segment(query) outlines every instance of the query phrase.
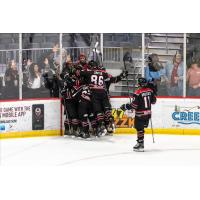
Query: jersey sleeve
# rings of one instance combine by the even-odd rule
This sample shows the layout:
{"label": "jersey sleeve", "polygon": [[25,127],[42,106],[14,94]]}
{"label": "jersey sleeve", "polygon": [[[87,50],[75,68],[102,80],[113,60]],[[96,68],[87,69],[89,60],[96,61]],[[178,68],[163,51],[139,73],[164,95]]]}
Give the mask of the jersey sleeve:
{"label": "jersey sleeve", "polygon": [[152,93],[151,104],[155,104],[157,100],[156,96],[155,95],[153,91]]}
{"label": "jersey sleeve", "polygon": [[119,76],[111,77],[110,79],[110,83],[116,83],[122,80],[122,79],[121,75],[117,75]]}
{"label": "jersey sleeve", "polygon": [[131,105],[132,109],[137,109],[138,107],[138,102],[139,104],[138,99],[138,95],[134,93],[133,96],[132,101],[130,105]]}

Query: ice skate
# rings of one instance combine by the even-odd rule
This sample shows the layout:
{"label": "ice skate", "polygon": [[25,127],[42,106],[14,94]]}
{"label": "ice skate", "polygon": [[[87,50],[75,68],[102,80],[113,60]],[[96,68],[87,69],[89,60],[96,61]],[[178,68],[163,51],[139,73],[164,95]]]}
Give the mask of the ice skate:
{"label": "ice skate", "polygon": [[64,137],[68,137],[71,136],[71,132],[69,128],[65,128],[64,133]]}
{"label": "ice skate", "polygon": [[102,133],[101,129],[102,128],[98,127],[96,133],[96,138],[101,137]]}
{"label": "ice skate", "polygon": [[115,127],[114,123],[109,123],[107,127],[107,134],[105,135],[112,136],[113,136],[113,134],[115,131]]}
{"label": "ice skate", "polygon": [[101,133],[101,136],[105,136],[107,132],[107,130],[105,126],[106,125],[101,125],[100,129]]}
{"label": "ice skate", "polygon": [[90,138],[90,136],[89,132],[82,132],[82,138],[86,139]]}
{"label": "ice skate", "polygon": [[133,148],[134,151],[139,152],[144,152],[144,142],[142,141],[138,141],[137,143]]}

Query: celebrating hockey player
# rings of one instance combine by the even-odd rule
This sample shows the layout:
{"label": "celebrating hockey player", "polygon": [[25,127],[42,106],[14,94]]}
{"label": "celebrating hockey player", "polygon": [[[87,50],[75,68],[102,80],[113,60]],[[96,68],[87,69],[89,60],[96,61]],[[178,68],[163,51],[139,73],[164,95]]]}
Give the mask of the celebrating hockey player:
{"label": "celebrating hockey player", "polygon": [[73,95],[79,88],[81,84],[80,76],[74,67],[70,65],[70,68],[63,68],[63,71],[61,75],[62,80],[60,85],[61,89],[61,95],[63,96],[64,102],[63,100],[64,104],[66,117],[64,124],[65,124],[65,135],[70,135],[79,136],[79,131],[78,129],[79,125],[78,106],[78,101]]}
{"label": "celebrating hockey player", "polygon": [[81,74],[83,77],[85,81],[89,86],[91,90],[91,98],[94,112],[97,119],[98,126],[98,130],[97,132],[98,136],[105,135],[107,131],[105,121],[108,123],[108,127],[113,127],[113,122],[114,124],[113,118],[111,112],[111,106],[107,92],[106,86],[105,84],[105,80],[109,78],[109,74],[107,72],[98,69],[98,64],[94,61],[90,61],[90,69],[92,70],[86,71],[82,71]]}

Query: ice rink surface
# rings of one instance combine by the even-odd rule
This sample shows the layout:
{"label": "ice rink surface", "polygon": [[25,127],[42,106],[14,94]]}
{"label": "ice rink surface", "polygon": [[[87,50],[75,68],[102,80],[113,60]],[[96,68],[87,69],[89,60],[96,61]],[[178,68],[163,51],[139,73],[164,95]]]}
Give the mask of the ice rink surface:
{"label": "ice rink surface", "polygon": [[0,162],[2,166],[77,166],[82,166],[121,165],[155,165],[159,166],[166,165],[200,165],[200,136],[190,136],[168,135],[155,135],[155,143],[152,142],[152,135],[145,135],[145,152],[133,152],[132,148],[136,143],[136,135],[123,135],[106,136],[99,139],[95,139],[90,141],[86,140],[58,137],[47,137],[25,138],[0,140]]}

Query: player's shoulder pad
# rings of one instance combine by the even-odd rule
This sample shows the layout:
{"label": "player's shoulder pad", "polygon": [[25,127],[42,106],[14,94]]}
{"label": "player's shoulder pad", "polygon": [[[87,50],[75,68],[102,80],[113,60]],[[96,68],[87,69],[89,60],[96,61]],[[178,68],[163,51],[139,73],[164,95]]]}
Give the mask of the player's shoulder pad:
{"label": "player's shoulder pad", "polygon": [[136,90],[135,93],[137,95],[141,94],[143,92],[152,92],[153,94],[153,90],[147,87],[148,88],[141,88]]}

